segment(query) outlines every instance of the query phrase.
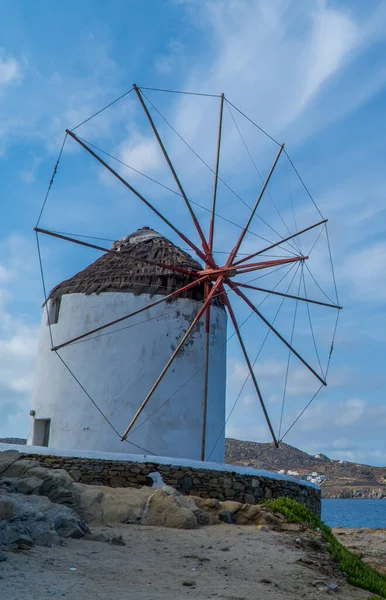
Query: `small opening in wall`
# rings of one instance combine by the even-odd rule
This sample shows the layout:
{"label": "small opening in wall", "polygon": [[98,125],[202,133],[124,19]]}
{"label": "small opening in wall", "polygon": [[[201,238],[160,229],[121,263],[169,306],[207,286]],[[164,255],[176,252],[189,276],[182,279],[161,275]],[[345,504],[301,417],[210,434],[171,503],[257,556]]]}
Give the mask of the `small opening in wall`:
{"label": "small opening in wall", "polygon": [[53,299],[49,300],[48,307],[48,312],[47,325],[52,325],[58,323],[59,318],[59,314],[61,302],[61,298],[56,298],[58,299]]}
{"label": "small opening in wall", "polygon": [[37,446],[41,446],[48,447],[49,443],[50,431],[51,419],[35,419],[34,423],[32,444]]}

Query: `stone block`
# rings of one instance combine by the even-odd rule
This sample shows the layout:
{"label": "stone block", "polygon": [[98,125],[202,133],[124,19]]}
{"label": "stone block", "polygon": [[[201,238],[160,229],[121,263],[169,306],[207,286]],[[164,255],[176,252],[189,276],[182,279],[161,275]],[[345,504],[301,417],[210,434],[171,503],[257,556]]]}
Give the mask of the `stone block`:
{"label": "stone block", "polygon": [[225,489],[224,494],[227,498],[231,498],[235,497],[236,493],[234,490],[229,488],[230,489]]}
{"label": "stone block", "polygon": [[109,485],[112,487],[124,487],[126,483],[126,481],[124,478],[117,476],[113,476],[115,477],[111,477],[109,481]]}
{"label": "stone block", "polygon": [[254,496],[251,494],[245,494],[244,498],[244,502],[247,504],[254,505],[256,504],[256,500]]}
{"label": "stone block", "polygon": [[241,483],[236,481],[236,482],[233,483],[233,489],[239,491],[243,491],[245,490],[245,486]]}

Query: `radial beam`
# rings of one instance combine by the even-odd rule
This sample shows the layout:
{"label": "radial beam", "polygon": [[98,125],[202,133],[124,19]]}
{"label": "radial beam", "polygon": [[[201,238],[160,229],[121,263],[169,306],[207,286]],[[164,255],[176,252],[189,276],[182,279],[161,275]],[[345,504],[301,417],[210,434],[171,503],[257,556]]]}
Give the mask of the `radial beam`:
{"label": "radial beam", "polygon": [[310,226],[276,242],[265,248],[252,254],[247,256],[232,263],[235,266],[245,262],[278,246],[290,240],[327,222],[327,218],[323,220]]}
{"label": "radial beam", "polygon": [[269,172],[255,203],[253,207],[250,215],[244,228],[241,233],[239,238],[235,246],[231,252],[226,265],[232,264],[235,257],[241,245],[246,234],[260,202],[270,180],[284,147],[284,143],[280,147],[278,152]]}
{"label": "radial beam", "polygon": [[233,283],[238,287],[240,287],[271,294],[283,297],[302,301],[314,304],[338,309],[342,309],[342,306],[334,304],[313,300],[307,298],[285,293],[278,292],[274,290],[272,290],[234,281]]}
{"label": "radial beam", "polygon": [[226,282],[233,291],[244,300],[247,304],[261,319],[269,328],[286,346],[307,368],[324,386],[328,386],[326,382],[302,357],[292,346],[273,326],[262,314],[242,291],[238,289],[237,285],[228,279]]}
{"label": "radial beam", "polygon": [[211,260],[211,254],[206,240],[200,225],[180,181],[160,136],[143,98],[140,90],[135,83],[133,87],[149,122],[155,136],[167,163],[174,179],[186,205],[201,240],[202,245],[209,262],[213,264]]}
{"label": "radial beam", "polygon": [[284,265],[289,263],[298,262],[308,259],[308,257],[302,256],[300,257],[295,257],[271,260],[272,261],[265,261],[244,265],[239,269],[233,266],[222,266],[215,269],[205,269],[201,271],[197,271],[198,276],[208,275],[211,279],[215,279],[220,275],[227,277],[232,277],[236,275],[252,271]]}
{"label": "radial beam", "polygon": [[238,274],[242,274],[255,271],[282,265],[289,264],[296,262],[302,262],[308,259],[308,256],[303,256],[299,257],[295,257],[286,259],[280,259],[273,261],[269,261],[261,263],[253,263],[242,265],[241,268],[236,268],[235,271],[236,275]]}
{"label": "radial beam", "polygon": [[77,342],[91,335],[130,318],[137,315],[174,297],[190,289],[203,282],[208,278],[202,277],[171,293],[154,302],[147,305],[129,314],[109,322],[85,333],[75,337],[63,343],[52,348],[53,351],[56,351],[75,342]]}
{"label": "radial beam", "polygon": [[209,236],[209,248],[212,253],[213,247],[214,228],[215,220],[215,211],[217,195],[218,180],[219,166],[221,145],[222,129],[223,114],[224,98],[224,94],[221,94],[220,103],[220,109],[218,129],[217,147],[216,156],[216,162],[214,176],[212,203],[211,216]]}
{"label": "radial beam", "polygon": [[177,272],[194,277],[197,272],[184,269],[171,265],[154,261],[147,259],[125,255],[117,251],[118,250],[109,249],[73,238],[68,236],[36,227],[35,226],[34,231],[40,233],[77,244],[86,247],[94,249],[107,253],[114,254],[118,257],[140,262]]}
{"label": "radial beam", "polygon": [[228,309],[229,313],[245,359],[254,386],[262,409],[274,443],[277,448],[278,446],[278,442],[276,437],[264,402],[262,396],[255,374],[253,370],[253,366],[250,361],[246,348],[239,330],[238,324],[232,307],[228,297],[224,290],[223,298],[226,305]]}
{"label": "radial beam", "polygon": [[204,313],[212,298],[222,282],[223,277],[220,276],[213,286],[204,303],[180,341],[175,350],[144,400],[136,412],[130,423],[122,435],[121,441],[125,440],[130,432],[136,421],[145,407],[158,386],[164,377],[179,352],[192,332],[194,327]]}
{"label": "radial beam", "polygon": [[147,200],[116,171],[109,165],[75,134],[71,130],[66,130],[67,133],[92,156],[109,171],[126,187],[136,196],[181,238],[185,243],[189,245],[204,262],[206,262],[206,256],[195,244],[173,225],[170,221]]}

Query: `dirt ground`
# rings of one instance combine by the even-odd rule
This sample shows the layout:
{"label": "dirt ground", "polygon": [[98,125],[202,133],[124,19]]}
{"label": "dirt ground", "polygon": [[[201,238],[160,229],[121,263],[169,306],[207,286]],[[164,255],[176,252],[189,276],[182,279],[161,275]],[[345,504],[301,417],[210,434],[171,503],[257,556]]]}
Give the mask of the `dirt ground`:
{"label": "dirt ground", "polygon": [[[117,528],[107,527],[94,528],[93,533],[102,532],[109,536],[122,535],[126,546],[116,546],[103,542],[84,540],[67,540],[64,546],[53,548],[33,548],[29,550],[4,553],[8,559],[0,563],[0,600],[53,600],[66,598],[73,600],[145,599],[234,600],[296,600],[303,598],[314,600],[334,595],[342,600],[367,600],[371,594],[349,586],[328,555],[306,533],[292,532],[279,533],[268,530],[260,531],[254,526],[223,525],[187,531],[172,529],[128,525]],[[325,584],[338,584],[338,591],[330,590]]]}
{"label": "dirt ground", "polygon": [[333,532],[342,544],[352,551],[357,553],[362,559],[365,562],[382,573],[386,575],[386,529],[352,529],[334,528]]}

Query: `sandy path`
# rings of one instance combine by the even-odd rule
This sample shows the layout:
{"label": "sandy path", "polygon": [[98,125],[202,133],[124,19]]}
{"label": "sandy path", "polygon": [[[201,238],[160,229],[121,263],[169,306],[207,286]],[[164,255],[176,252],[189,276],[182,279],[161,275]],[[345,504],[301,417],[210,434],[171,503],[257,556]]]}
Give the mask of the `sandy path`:
{"label": "sandy path", "polygon": [[[234,525],[223,525],[188,531],[128,525],[117,528],[94,528],[94,532],[102,531],[109,535],[122,534],[127,546],[113,546],[105,542],[70,540],[61,548],[35,548],[18,554],[8,553],[8,560],[0,563],[0,600],[52,600],[67,598],[73,600],[145,599],[176,600],[184,599],[205,600],[212,598],[219,600],[298,600],[302,598],[315,600],[332,595],[343,600],[368,600],[370,593],[350,587],[326,554],[308,543],[306,534],[301,534],[302,544],[295,542],[300,533],[277,533],[270,531],[259,531],[254,527],[242,527]],[[339,592],[321,591],[312,583],[321,578],[339,585]],[[185,587],[184,583],[194,584]]]}

